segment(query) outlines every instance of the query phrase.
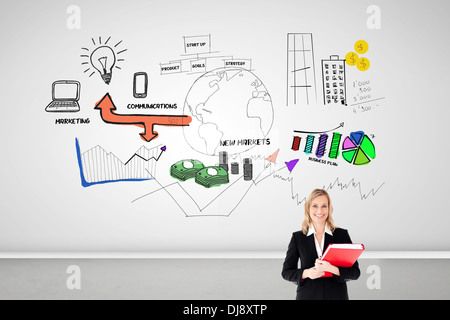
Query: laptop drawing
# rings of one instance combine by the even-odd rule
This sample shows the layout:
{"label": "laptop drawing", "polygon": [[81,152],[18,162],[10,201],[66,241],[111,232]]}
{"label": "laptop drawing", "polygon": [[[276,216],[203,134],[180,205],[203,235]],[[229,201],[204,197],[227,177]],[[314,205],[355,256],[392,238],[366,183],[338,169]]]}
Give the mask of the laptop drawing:
{"label": "laptop drawing", "polygon": [[78,102],[80,95],[80,88],[81,86],[80,82],[72,80],[59,80],[52,83],[52,102],[44,109],[48,112],[78,112],[80,109]]}

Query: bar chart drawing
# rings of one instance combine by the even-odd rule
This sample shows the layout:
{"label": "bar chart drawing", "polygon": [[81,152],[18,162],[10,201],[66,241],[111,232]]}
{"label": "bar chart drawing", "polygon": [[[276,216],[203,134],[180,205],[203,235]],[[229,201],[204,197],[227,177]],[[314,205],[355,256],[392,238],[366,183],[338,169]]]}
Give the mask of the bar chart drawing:
{"label": "bar chart drawing", "polygon": [[286,106],[301,104],[309,105],[317,102],[317,94],[314,57],[313,40],[312,33],[287,33],[287,99]]}

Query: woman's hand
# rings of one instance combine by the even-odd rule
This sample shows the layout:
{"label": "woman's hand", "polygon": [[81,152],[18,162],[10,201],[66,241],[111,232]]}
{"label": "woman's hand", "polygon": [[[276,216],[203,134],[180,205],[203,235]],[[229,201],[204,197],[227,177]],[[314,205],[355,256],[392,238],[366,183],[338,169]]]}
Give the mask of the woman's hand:
{"label": "woman's hand", "polygon": [[319,272],[330,272],[338,276],[340,275],[339,269],[336,267],[330,264],[329,262],[317,259],[316,259],[314,268]]}
{"label": "woman's hand", "polygon": [[313,280],[319,278],[324,275],[324,273],[323,271],[319,271],[314,267],[313,267],[309,269],[305,269],[302,275],[302,279],[309,278]]}
{"label": "woman's hand", "polygon": [[340,277],[340,273],[338,268],[330,264],[329,262],[316,259],[314,267],[307,269],[305,269],[302,275],[302,279],[309,278],[313,280],[322,277],[325,273],[326,272],[330,272]]}

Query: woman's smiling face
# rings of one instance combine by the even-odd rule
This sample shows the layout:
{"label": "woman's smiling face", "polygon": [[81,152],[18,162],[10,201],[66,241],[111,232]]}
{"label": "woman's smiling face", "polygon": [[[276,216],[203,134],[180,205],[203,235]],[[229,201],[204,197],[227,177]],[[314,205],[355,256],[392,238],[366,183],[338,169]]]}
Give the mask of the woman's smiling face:
{"label": "woman's smiling face", "polygon": [[322,224],[327,220],[328,216],[328,211],[329,209],[327,196],[323,195],[322,196],[318,196],[311,201],[311,204],[309,210],[310,217],[314,224],[315,223]]}

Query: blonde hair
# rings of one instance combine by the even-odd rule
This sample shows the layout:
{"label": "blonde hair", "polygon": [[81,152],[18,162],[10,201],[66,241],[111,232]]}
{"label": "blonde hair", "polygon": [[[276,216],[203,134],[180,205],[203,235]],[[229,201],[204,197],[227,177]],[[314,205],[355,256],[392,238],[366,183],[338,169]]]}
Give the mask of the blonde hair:
{"label": "blonde hair", "polygon": [[334,221],[332,217],[333,208],[329,194],[325,190],[321,189],[314,189],[309,195],[306,199],[305,203],[304,204],[304,209],[305,213],[303,222],[302,223],[302,232],[306,235],[311,225],[312,221],[310,217],[310,207],[313,199],[314,199],[319,196],[326,196],[328,200],[328,207],[329,207],[327,220],[326,221],[328,225],[328,226],[333,233],[336,228],[338,228],[334,225]]}

